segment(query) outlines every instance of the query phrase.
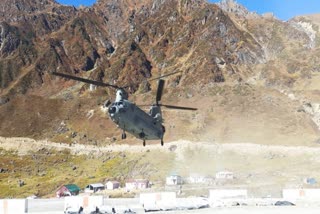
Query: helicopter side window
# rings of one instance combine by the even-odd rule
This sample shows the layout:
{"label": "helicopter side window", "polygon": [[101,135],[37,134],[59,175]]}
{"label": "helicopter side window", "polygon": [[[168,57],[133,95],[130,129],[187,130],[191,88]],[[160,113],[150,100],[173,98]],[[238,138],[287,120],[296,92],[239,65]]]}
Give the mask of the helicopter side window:
{"label": "helicopter side window", "polygon": [[125,104],[126,103],[124,103],[120,101],[120,102],[117,103],[117,106],[119,106],[119,112],[123,112],[122,113],[126,112],[126,108],[127,108]]}
{"label": "helicopter side window", "polygon": [[151,108],[149,112],[149,115],[153,116],[153,108]]}
{"label": "helicopter side window", "polygon": [[120,107],[126,108],[127,107],[125,103],[121,102],[119,102],[116,104]]}

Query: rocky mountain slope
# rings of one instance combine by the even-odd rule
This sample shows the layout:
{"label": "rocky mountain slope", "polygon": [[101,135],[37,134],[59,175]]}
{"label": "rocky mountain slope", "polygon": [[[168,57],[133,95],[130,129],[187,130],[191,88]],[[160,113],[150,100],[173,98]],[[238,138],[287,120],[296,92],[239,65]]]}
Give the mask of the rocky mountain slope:
{"label": "rocky mountain slope", "polygon": [[[312,145],[318,142],[320,122],[319,93],[319,21],[318,16],[297,17],[287,22],[281,21],[270,15],[261,16],[248,11],[242,6],[231,0],[225,0],[216,5],[202,0],[136,0],[132,1],[100,0],[90,8],[77,8],[60,5],[53,0],[34,1],[30,0],[8,0],[0,2],[0,136],[15,136],[52,139],[58,141],[78,143],[97,143],[103,141],[112,142],[118,138],[120,132],[100,109],[100,105],[107,99],[113,99],[115,92],[111,89],[99,89],[91,93],[87,85],[66,80],[49,75],[54,71],[68,73],[110,83],[121,85],[133,84],[130,99],[138,103],[149,104],[153,102],[156,83],[141,83],[148,78],[175,71],[182,73],[168,77],[163,102],[193,106],[200,108],[196,113],[169,111],[164,112],[167,129],[166,141],[181,138],[222,142],[247,142],[267,144]],[[130,137],[126,143],[137,142]]]}

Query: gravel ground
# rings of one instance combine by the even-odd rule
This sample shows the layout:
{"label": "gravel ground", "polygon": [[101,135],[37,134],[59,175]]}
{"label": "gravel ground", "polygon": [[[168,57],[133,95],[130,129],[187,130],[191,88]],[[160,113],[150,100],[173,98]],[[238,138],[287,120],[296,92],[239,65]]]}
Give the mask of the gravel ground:
{"label": "gravel ground", "polygon": [[154,212],[152,213],[163,214],[179,214],[188,213],[207,214],[288,214],[299,214],[303,213],[312,214],[318,214],[320,209],[319,207],[244,207],[233,207],[231,208],[211,208],[196,210],[188,210],[161,212]]}

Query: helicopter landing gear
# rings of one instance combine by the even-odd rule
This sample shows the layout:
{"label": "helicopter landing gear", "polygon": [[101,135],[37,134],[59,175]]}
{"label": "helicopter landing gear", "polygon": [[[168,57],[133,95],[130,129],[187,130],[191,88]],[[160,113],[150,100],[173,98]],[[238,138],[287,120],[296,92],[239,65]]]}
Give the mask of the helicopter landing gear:
{"label": "helicopter landing gear", "polygon": [[143,129],[141,133],[139,133],[139,137],[142,139],[146,136],[144,132],[143,133]]}
{"label": "helicopter landing gear", "polygon": [[161,140],[161,146],[165,145],[164,144],[164,142],[162,138]]}
{"label": "helicopter landing gear", "polygon": [[123,131],[121,138],[124,139],[126,139],[126,133]]}
{"label": "helicopter landing gear", "polygon": [[144,139],[143,141],[143,145],[145,148],[146,144],[146,141]]}

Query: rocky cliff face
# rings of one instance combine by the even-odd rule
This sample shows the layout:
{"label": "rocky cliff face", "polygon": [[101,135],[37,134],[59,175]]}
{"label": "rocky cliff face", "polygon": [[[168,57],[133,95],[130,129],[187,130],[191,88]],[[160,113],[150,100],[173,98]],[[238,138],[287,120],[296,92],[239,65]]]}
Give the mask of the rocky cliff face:
{"label": "rocky cliff face", "polygon": [[[40,73],[37,68],[37,64],[43,53],[44,49],[43,47],[47,46],[51,34],[56,32],[73,17],[76,15],[76,8],[62,6],[53,1],[31,1],[26,0],[16,1],[7,0],[0,3],[0,28],[1,32],[0,37],[0,66],[1,70],[0,77],[0,81],[1,89],[5,91],[4,94],[26,93],[31,87],[38,86],[42,83],[41,77],[41,73],[46,72],[44,69]],[[46,61],[50,61],[52,59],[46,59]]]}
{"label": "rocky cliff face", "polygon": [[[117,1],[101,0],[91,8],[76,10],[75,8],[62,6],[53,1],[11,1],[14,6],[10,8],[8,15],[2,12],[1,37],[1,49],[3,66],[1,82],[2,90],[6,93],[26,93],[30,87],[40,87],[44,81],[49,71],[54,71],[80,73],[97,68],[91,75],[107,82],[118,81],[126,84],[141,80],[154,74],[182,70],[190,75],[183,75],[182,80],[188,83],[196,77],[200,82],[223,82],[229,79],[240,79],[241,74],[233,75],[238,71],[231,65],[244,64],[256,64],[266,61],[261,45],[254,40],[251,35],[239,29],[227,15],[218,7],[201,0],[183,1]],[[14,61],[22,61],[12,68],[12,56],[8,60],[7,55],[15,55]],[[9,2],[4,2],[2,7],[4,12]]]}

